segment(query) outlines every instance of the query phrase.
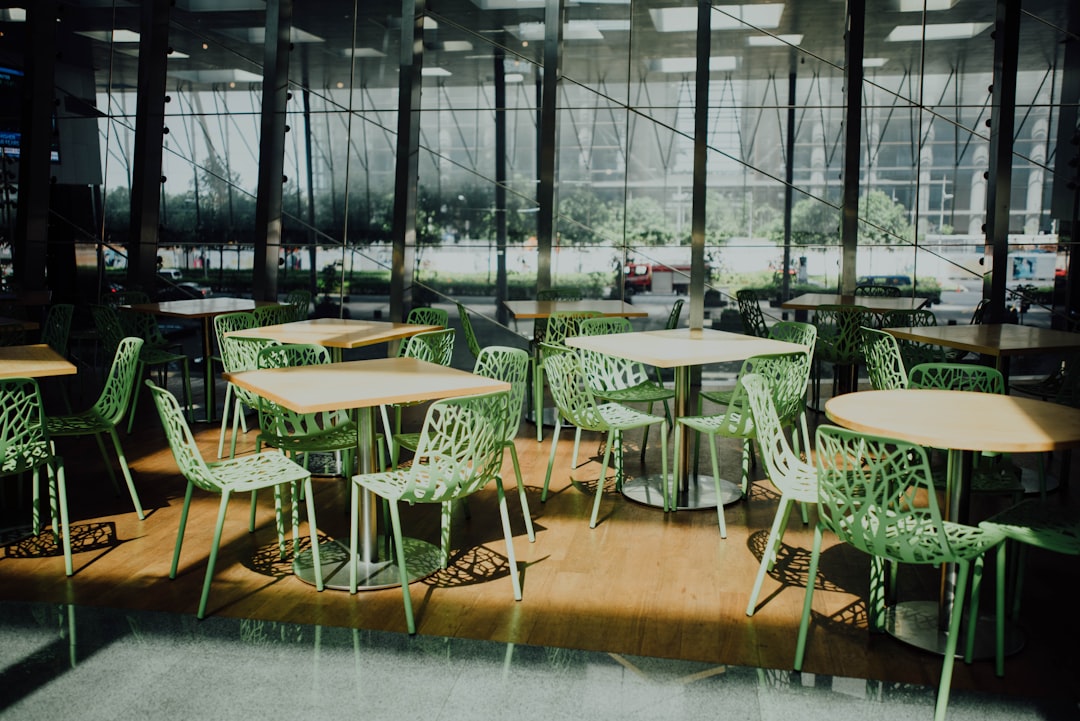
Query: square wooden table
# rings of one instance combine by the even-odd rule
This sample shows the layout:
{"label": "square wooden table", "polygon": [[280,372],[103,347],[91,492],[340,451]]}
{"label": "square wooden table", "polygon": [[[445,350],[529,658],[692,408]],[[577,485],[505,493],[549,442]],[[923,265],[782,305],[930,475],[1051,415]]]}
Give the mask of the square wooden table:
{"label": "square wooden table", "polygon": [[[344,410],[354,410],[358,426],[358,457],[361,474],[375,471],[375,411],[380,405],[426,401],[508,390],[508,383],[413,358],[384,358],[316,365],[256,370],[225,374],[226,380],[299,413]],[[359,587],[365,590],[399,585],[399,577],[393,554],[380,559],[377,535],[377,497],[365,490],[361,495],[361,521],[358,560]],[[320,548],[325,588],[349,590],[348,547],[335,541]],[[404,539],[411,581],[435,572],[439,565],[439,549],[417,539]],[[309,553],[294,560],[294,571],[301,580],[315,584]]]}
{"label": "square wooden table", "polygon": [[119,307],[129,310],[148,313],[159,316],[201,320],[204,374],[204,396],[206,408],[206,422],[213,422],[215,411],[213,365],[211,361],[212,353],[212,320],[215,316],[227,313],[245,311],[253,311],[256,307],[281,304],[274,301],[257,301],[250,299],[230,297],[212,297],[139,304],[124,305]]}
{"label": "square wooden table", "polygon": [[[806,347],[798,344],[736,333],[707,329],[680,328],[566,338],[566,344],[571,347],[590,350],[663,368],[673,368],[675,377],[673,420],[689,414],[690,370],[692,366],[743,360],[757,355],[806,351]],[[715,508],[719,501],[725,505],[741,498],[741,485],[721,479],[722,499],[715,498],[715,485],[711,477],[699,476],[692,481],[690,477],[690,433],[682,434],[682,448],[674,450],[679,463],[675,470],[676,508]],[[647,505],[662,506],[661,477],[627,480],[623,485],[623,495]]]}
{"label": "square wooden table", "polygon": [[48,377],[77,374],[77,367],[46,344],[33,344],[14,346],[0,346],[0,378],[25,377]]}
{"label": "square wooden table", "polygon": [[516,319],[536,319],[549,318],[553,313],[580,312],[592,311],[608,317],[648,317],[648,312],[620,300],[584,300],[572,301],[560,300],[548,301],[526,300],[504,301],[504,305]]}
{"label": "square wooden table", "polygon": [[882,329],[898,338],[948,347],[993,356],[996,368],[1005,376],[1006,386],[1008,390],[1009,361],[1012,356],[1054,352],[1068,352],[1080,350],[1080,333],[1039,327],[1013,324],[970,324],[921,327],[903,327]]}

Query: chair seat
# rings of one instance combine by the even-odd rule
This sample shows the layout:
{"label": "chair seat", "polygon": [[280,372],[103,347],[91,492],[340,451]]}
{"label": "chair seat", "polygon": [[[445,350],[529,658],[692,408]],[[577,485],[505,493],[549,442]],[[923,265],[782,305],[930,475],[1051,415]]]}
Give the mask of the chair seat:
{"label": "chair seat", "polygon": [[286,483],[300,483],[306,481],[310,475],[307,470],[297,464],[281,453],[275,451],[208,463],[207,465],[214,473],[213,485],[218,488],[238,492],[257,490],[268,488]]}
{"label": "chair seat", "polygon": [[744,420],[742,412],[734,410],[724,414],[697,416],[687,416],[680,418],[679,422],[701,433],[712,435],[728,435],[742,437],[752,428],[752,422],[748,417]]}
{"label": "chair seat", "polygon": [[948,550],[943,550],[937,525],[929,515],[916,514],[910,517],[902,535],[894,542],[886,543],[886,553],[900,557],[906,556],[905,562],[910,563],[934,565],[961,560],[974,560],[999,543],[1003,539],[1000,534],[977,527],[941,520],[941,531],[947,540]]}
{"label": "chair seat", "polygon": [[106,419],[93,407],[82,412],[61,416],[48,416],[47,421],[48,430],[51,436],[76,436],[90,433],[107,432],[114,427],[112,423]]}
{"label": "chair seat", "polygon": [[1072,555],[1080,555],[1080,520],[1075,511],[1061,505],[1053,505],[1039,499],[1029,499],[998,513],[980,524],[983,528],[990,528],[1011,539],[1036,547],[1060,553]]}
{"label": "chair seat", "polygon": [[355,450],[358,445],[358,435],[357,424],[352,421],[337,424],[320,432],[316,432],[305,434],[290,434],[280,435],[261,431],[257,438],[256,442],[291,453],[301,453],[347,451]]}
{"label": "chair seat", "polygon": [[656,423],[661,419],[654,415],[631,408],[620,403],[605,403],[597,406],[597,410],[607,427],[618,430],[627,430],[645,427]]}
{"label": "chair seat", "polygon": [[593,388],[593,393],[596,398],[608,401],[622,403],[646,403],[669,400],[673,399],[675,395],[674,391],[666,388],[652,381],[647,381],[628,388],[601,390]]}

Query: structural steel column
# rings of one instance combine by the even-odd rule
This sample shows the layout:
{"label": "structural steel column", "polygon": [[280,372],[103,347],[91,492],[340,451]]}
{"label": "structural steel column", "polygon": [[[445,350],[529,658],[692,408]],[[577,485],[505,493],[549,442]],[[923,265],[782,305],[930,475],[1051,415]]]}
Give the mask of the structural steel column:
{"label": "structural steel column", "polygon": [[984,297],[990,298],[986,323],[1004,323],[1008,250],[1009,216],[1011,189],[1013,140],[1015,128],[1016,80],[1021,0],[997,0],[994,37],[995,44],[990,129],[990,148],[987,191],[986,255],[994,271],[989,278],[984,276]]}
{"label": "structural steel column", "polygon": [[393,221],[392,271],[390,285],[390,320],[403,321],[413,304],[413,294],[416,241],[416,217],[418,174],[419,134],[422,83],[423,47],[423,26],[427,0],[402,0],[399,70],[399,87],[395,190]]}
{"label": "structural steel column", "polygon": [[560,74],[559,65],[562,50],[563,22],[565,11],[565,0],[547,0],[545,7],[545,27],[544,58],[542,82],[540,137],[538,165],[539,170],[537,236],[538,265],[537,270],[537,289],[547,289],[551,287],[551,256],[555,235],[554,213],[555,193],[555,178],[557,151],[557,91]]}
{"label": "structural steel column", "polygon": [[841,225],[842,260],[841,265],[841,293],[854,293],[856,281],[856,263],[858,239],[858,221],[860,177],[862,99],[865,14],[865,0],[849,0],[847,7],[846,31],[845,106],[842,220]]}
{"label": "structural steel column", "polygon": [[128,254],[128,281],[152,294],[155,288],[161,193],[161,186],[166,181],[162,173],[162,141],[164,133],[164,108],[166,100],[166,68],[171,0],[148,0],[141,5],[140,24],[140,44],[134,142],[132,162],[131,211]]}
{"label": "structural steel column", "polygon": [[698,0],[697,31],[697,65],[694,82],[694,178],[691,190],[690,223],[690,330],[700,330],[705,323],[705,202],[708,177],[706,168],[709,157],[709,56],[712,46],[712,31],[710,21],[712,6],[708,0]]}
{"label": "structural steel column", "polygon": [[508,286],[506,260],[507,228],[508,222],[506,184],[507,180],[506,139],[506,103],[505,54],[503,49],[496,47],[494,59],[495,108],[495,194],[496,256],[497,260],[496,277],[496,320],[504,326],[509,322],[508,312],[504,304],[508,297]]}
{"label": "structural steel column", "polygon": [[15,238],[12,247],[15,278],[21,290],[43,290],[46,286],[46,265],[51,173],[50,162],[52,114],[54,110],[54,79],[57,49],[57,3],[53,0],[45,0],[28,4],[27,27],[26,70],[21,117],[22,127],[28,131],[21,134]]}
{"label": "structural steel column", "polygon": [[1068,31],[1064,39],[1063,69],[1059,102],[1052,191],[1051,214],[1059,223],[1059,240],[1069,247],[1067,272],[1064,282],[1055,282],[1052,323],[1059,328],[1068,329],[1067,324],[1059,322],[1060,317],[1074,319],[1078,317],[1075,309],[1080,308],[1080,261],[1078,257],[1080,234],[1078,219],[1080,200],[1080,5],[1074,3],[1069,8]]}
{"label": "structural steel column", "polygon": [[293,12],[293,0],[268,0],[266,11],[266,28],[264,48],[263,83],[258,179],[255,214],[255,223],[253,295],[256,300],[277,300],[278,272],[282,232],[282,190],[284,182],[284,155],[287,112],[290,42]]}

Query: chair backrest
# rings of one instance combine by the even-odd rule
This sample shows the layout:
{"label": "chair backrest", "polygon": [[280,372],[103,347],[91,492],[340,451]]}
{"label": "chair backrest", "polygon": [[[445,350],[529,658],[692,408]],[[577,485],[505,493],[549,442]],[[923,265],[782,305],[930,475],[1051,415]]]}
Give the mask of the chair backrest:
{"label": "chair backrest", "polygon": [[96,305],[91,307],[91,312],[99,338],[103,345],[104,350],[110,355],[114,355],[120,343],[127,335],[121,322],[117,310],[111,305]]}
{"label": "chair backrest", "polygon": [[[334,423],[345,423],[349,417],[348,411],[343,410],[304,414],[293,411],[260,395],[256,400],[260,418],[260,427],[264,433],[271,433],[279,436],[298,435],[306,435],[324,430]],[[261,347],[257,355],[256,367],[262,369],[327,364],[332,363],[329,349],[315,344],[274,344]]]}
{"label": "chair backrest", "polygon": [[40,341],[47,344],[60,355],[67,356],[68,343],[75,305],[71,304],[58,304],[50,306],[41,330]]}
{"label": "chair backrest", "polygon": [[631,388],[649,381],[649,375],[644,365],[639,362],[595,351],[580,349],[578,353],[588,386],[597,391],[609,391]]}
{"label": "chair backrest", "polygon": [[26,332],[21,322],[9,323],[0,325],[0,346],[8,346],[25,345],[27,342]]}
{"label": "chair backrest", "polygon": [[448,313],[445,309],[430,307],[414,307],[409,312],[406,318],[405,322],[409,324],[422,325],[433,325],[446,329],[449,324]]}
{"label": "chair backrest", "polygon": [[482,350],[470,318],[466,309],[462,303],[456,303],[459,317],[468,348],[474,360],[479,358]]}
{"label": "chair backrest", "polygon": [[[769,383],[765,378],[757,374],[752,373],[740,378],[746,394],[747,404],[754,426],[757,440],[766,468],[768,476],[774,485],[783,492],[787,492],[790,481],[797,472],[804,478],[812,466],[795,453],[784,431],[783,423],[777,413]],[[799,425],[802,436],[801,447],[809,450],[810,444],[805,422]]]}
{"label": "chair backrest", "polygon": [[877,437],[829,425],[821,425],[816,432],[816,462],[818,469],[818,487],[819,521],[843,541],[869,554],[901,562],[926,563],[928,559],[952,556],[938,507],[926,451],[918,445],[897,440]]}
{"label": "chair backrest", "polygon": [[918,309],[899,309],[887,310],[879,315],[879,327],[884,328],[915,327],[928,327],[937,325],[936,315],[929,309],[922,308]]}
{"label": "chair backrest", "polygon": [[[879,327],[884,328],[915,327],[929,327],[938,325],[935,314],[927,309],[897,309],[884,312],[879,317]],[[946,360],[945,349],[939,345],[914,341],[906,339],[897,339],[899,348],[905,364],[909,368],[920,363],[929,362],[941,362]]]}
{"label": "chair backrest", "polygon": [[21,473],[41,465],[52,457],[39,386],[33,378],[0,378],[0,475],[6,476]]}
{"label": "chair backrest", "polygon": [[[804,413],[806,391],[809,380],[812,358],[807,351],[798,351],[790,353],[764,354],[745,359],[739,373],[740,382],[745,375],[756,375],[767,383],[775,411],[783,426],[792,425]],[[739,382],[736,386],[726,412],[734,421],[735,426],[744,429],[749,418],[746,412],[746,392]]]}
{"label": "chair backrest", "polygon": [[908,373],[909,381],[908,388],[923,388],[970,391],[1000,394],[1004,393],[1005,385],[1001,372],[992,367],[963,363],[922,363],[911,368]]}
{"label": "chair backrest", "polygon": [[736,291],[736,300],[744,334],[759,337],[766,337],[768,332],[766,322],[762,311],[757,293],[751,289],[744,289]]}
{"label": "chair backrest", "polygon": [[665,329],[671,330],[678,327],[682,309],[685,303],[685,299],[677,299],[674,303],[665,324]]}
{"label": "chair backrest", "polygon": [[499,475],[503,453],[506,406],[509,392],[503,392],[435,401],[428,409],[417,445],[414,462],[406,473],[401,499],[407,502],[441,502],[465,496],[483,487]]}
{"label": "chair backrest", "polygon": [[285,301],[292,311],[292,319],[296,321],[308,319],[312,294],[309,290],[303,289],[295,289],[288,292]]}
{"label": "chair backrest", "polygon": [[908,375],[897,339],[890,334],[873,328],[863,327],[862,334],[865,363],[872,388],[876,390],[888,390],[908,388]]}
{"label": "chair backrest", "polygon": [[214,316],[213,325],[219,351],[223,353],[223,339],[227,333],[258,327],[257,319],[254,313],[249,311],[238,311],[240,312],[225,313]]}
{"label": "chair backrest", "polygon": [[150,299],[149,295],[145,292],[140,290],[122,290],[114,293],[109,293],[101,296],[101,304],[116,307],[116,306],[149,303]]}
{"label": "chair backrest", "polygon": [[176,398],[167,390],[159,387],[148,379],[144,383],[150,389],[173,456],[183,476],[190,482],[201,489],[214,492],[219,491],[219,486],[212,471],[204,459]]}
{"label": "chair backrest", "polygon": [[545,358],[545,370],[553,401],[561,416],[574,425],[587,430],[607,430],[607,426],[598,410],[596,400],[586,382],[583,366],[577,353],[557,349]]}
{"label": "chair backrest", "polygon": [[989,303],[988,299],[984,298],[979,301],[973,311],[969,324],[982,324],[986,309]]}
{"label": "chair backrest", "polygon": [[854,295],[868,297],[901,297],[901,287],[876,284],[864,284],[855,286]]}
{"label": "chair backrest", "polygon": [[775,322],[768,330],[768,338],[802,345],[808,347],[808,352],[812,355],[817,343],[818,328],[810,323],[798,321],[782,321]]}
{"label": "chair backrest", "polygon": [[330,352],[326,347],[315,344],[276,344],[263,347],[258,350],[256,364],[256,368],[275,368],[327,364],[331,362]]}
{"label": "chair backrest", "polygon": [[101,393],[94,405],[94,409],[101,417],[114,425],[119,423],[130,404],[131,395],[136,389],[136,377],[139,355],[145,342],[139,337],[125,337],[118,344]]}
{"label": "chair backrest", "polygon": [[445,328],[441,330],[424,332],[410,337],[402,344],[399,356],[415,358],[445,366],[451,365],[456,332],[453,328]]}
{"label": "chair backrest", "polygon": [[854,305],[821,305],[815,312],[813,322],[818,330],[818,349],[827,361],[845,364],[855,363],[861,358],[862,346],[861,327],[877,325],[873,315],[866,307]]}
{"label": "chair backrest", "polygon": [[630,320],[624,317],[596,317],[582,319],[579,324],[579,330],[581,335],[603,335],[628,332],[632,332],[632,326]]}
{"label": "chair backrest", "polygon": [[252,312],[255,316],[257,327],[263,327],[273,325],[278,325],[295,321],[293,307],[286,304],[269,304],[255,307]]}
{"label": "chair backrest", "polygon": [[522,349],[504,346],[489,346],[482,349],[477,357],[473,370],[476,375],[502,380],[511,384],[506,411],[508,415],[505,428],[504,441],[512,442],[518,431],[528,384],[530,357],[528,352]]}
{"label": "chair backrest", "polygon": [[550,345],[564,345],[565,338],[581,335],[581,323],[586,319],[600,317],[601,313],[593,311],[576,311],[572,312],[555,312],[548,319],[543,343]]}

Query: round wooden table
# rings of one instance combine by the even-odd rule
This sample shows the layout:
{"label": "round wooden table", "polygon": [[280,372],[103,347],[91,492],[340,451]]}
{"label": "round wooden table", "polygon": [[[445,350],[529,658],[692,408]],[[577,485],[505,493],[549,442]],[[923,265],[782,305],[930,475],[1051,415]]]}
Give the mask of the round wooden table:
{"label": "round wooden table", "polygon": [[[880,436],[890,437],[948,451],[947,491],[943,515],[948,520],[967,524],[972,453],[984,451],[1019,453],[1067,450],[1080,445],[1080,409],[1030,398],[963,391],[920,389],[855,392],[832,398],[826,402],[825,411],[829,420],[845,428]],[[942,596],[935,602],[908,602],[896,604],[887,621],[887,629],[891,635],[928,650],[942,652],[944,633],[952,610],[955,591],[956,569],[954,564],[943,564]],[[986,643],[979,641],[980,657],[986,650]],[[988,647],[992,653],[992,631]]]}

